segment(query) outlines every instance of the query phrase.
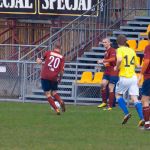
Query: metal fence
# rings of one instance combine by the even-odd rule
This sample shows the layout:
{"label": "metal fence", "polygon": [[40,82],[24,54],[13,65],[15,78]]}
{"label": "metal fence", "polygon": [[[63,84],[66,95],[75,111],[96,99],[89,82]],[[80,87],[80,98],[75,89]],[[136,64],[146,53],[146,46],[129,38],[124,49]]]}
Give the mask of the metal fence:
{"label": "metal fence", "polygon": [[[18,60],[33,49],[34,48],[38,46],[39,45],[29,45],[13,44],[0,44],[0,59],[3,60]],[[36,54],[38,50],[39,52],[40,48],[44,48],[47,46],[42,46],[39,48],[35,50],[37,51],[34,51],[33,56],[35,52],[35,54]]]}
{"label": "metal fence", "polygon": [[[36,64],[35,62],[17,61],[6,61],[2,60],[4,61],[0,61],[0,92],[0,101],[5,101],[7,100],[12,101],[29,102],[27,101],[38,102],[47,102],[46,98],[44,95],[44,93],[41,88],[40,77],[40,72],[41,66]],[[101,101],[100,97],[100,85],[96,85],[96,84],[92,86],[86,85],[79,85],[75,84],[77,80],[79,80],[81,76],[82,72],[76,63],[73,64],[69,63],[65,65],[75,65],[74,69],[67,70],[70,71],[64,76],[62,80],[62,84],[59,85],[58,92],[62,98],[63,99],[67,102],[76,104],[77,103],[82,103],[86,104],[99,102]],[[89,65],[89,66],[94,67],[93,65]]]}

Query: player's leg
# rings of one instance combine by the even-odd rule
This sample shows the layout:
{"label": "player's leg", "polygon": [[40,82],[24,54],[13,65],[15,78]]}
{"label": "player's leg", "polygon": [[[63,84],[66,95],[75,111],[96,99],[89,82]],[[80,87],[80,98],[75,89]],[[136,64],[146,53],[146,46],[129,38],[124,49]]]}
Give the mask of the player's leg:
{"label": "player's leg", "polygon": [[110,76],[109,84],[108,88],[109,86],[109,99],[108,106],[108,110],[111,110],[113,106],[115,99],[115,94],[114,90],[115,86],[118,81],[118,77],[116,76]]}
{"label": "player's leg", "polygon": [[134,102],[134,106],[135,106],[137,112],[140,119],[138,126],[143,126],[144,124],[144,118],[142,109],[142,105],[141,101],[138,100],[139,93],[139,89],[138,85],[137,76],[135,76],[132,78],[132,82],[131,85],[129,89],[129,95],[131,96],[131,100]]}
{"label": "player's leg", "polygon": [[114,89],[115,85],[111,83],[110,82],[108,88],[109,86],[109,97],[108,106],[108,110],[111,110],[112,109],[115,97]]}
{"label": "player's leg", "polygon": [[107,75],[104,75],[103,78],[101,85],[101,92],[100,90],[102,98],[102,103],[96,107],[100,108],[105,107],[107,104],[107,86],[109,82],[108,77]]}
{"label": "player's leg", "polygon": [[58,101],[61,106],[62,110],[62,112],[65,112],[66,110],[65,104],[63,100],[61,98],[57,92],[58,91],[52,91],[52,95],[55,99],[56,100]]}
{"label": "player's leg", "polygon": [[60,111],[59,110],[55,104],[54,100],[51,95],[51,81],[43,79],[41,79],[41,82],[42,88],[45,94],[50,105],[51,105],[58,115],[60,115]]}
{"label": "player's leg", "polygon": [[143,112],[145,123],[145,129],[150,129],[150,107],[149,103],[150,99],[150,79],[146,80],[145,80],[142,87],[142,100],[143,108]]}
{"label": "player's leg", "polygon": [[58,88],[58,82],[57,81],[53,81],[52,84],[52,89],[51,93],[52,95],[55,99],[56,100],[58,101],[61,106],[62,110],[62,112],[65,112],[66,110],[64,101],[63,101],[57,92]]}
{"label": "player's leg", "polygon": [[143,110],[144,117],[145,123],[144,128],[145,126],[145,130],[146,129],[150,128],[150,108],[149,103],[150,97],[148,96],[142,96]]}
{"label": "player's leg", "polygon": [[132,94],[131,99],[134,103],[134,105],[138,114],[138,115],[140,119],[139,123],[138,124],[139,127],[144,125],[144,118],[142,109],[142,105],[141,101],[139,101],[137,96],[133,96]]}
{"label": "player's leg", "polygon": [[131,116],[131,114],[130,114],[126,105],[126,103],[123,97],[123,93],[125,93],[128,89],[130,81],[128,81],[128,79],[120,77],[120,78],[116,85],[116,98],[118,102],[119,107],[120,107],[124,114],[125,115],[123,119],[122,124],[128,123],[127,122],[128,120]]}

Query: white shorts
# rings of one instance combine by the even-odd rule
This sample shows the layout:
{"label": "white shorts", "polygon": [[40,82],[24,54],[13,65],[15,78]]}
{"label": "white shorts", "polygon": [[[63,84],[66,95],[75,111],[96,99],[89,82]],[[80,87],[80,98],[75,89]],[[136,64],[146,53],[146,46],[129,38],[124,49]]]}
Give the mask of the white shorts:
{"label": "white shorts", "polygon": [[115,92],[119,94],[124,95],[127,91],[129,95],[134,95],[139,96],[139,93],[138,80],[136,75],[131,78],[121,77],[120,76],[119,80],[116,85],[116,91]]}

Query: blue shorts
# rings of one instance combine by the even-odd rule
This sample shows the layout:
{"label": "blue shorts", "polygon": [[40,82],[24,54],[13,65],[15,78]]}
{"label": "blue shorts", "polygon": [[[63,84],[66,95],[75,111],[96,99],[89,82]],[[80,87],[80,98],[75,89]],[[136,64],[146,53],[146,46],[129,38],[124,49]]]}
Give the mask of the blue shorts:
{"label": "blue shorts", "polygon": [[142,95],[146,96],[150,96],[150,79],[148,79],[144,81],[142,87]]}
{"label": "blue shorts", "polygon": [[116,84],[118,82],[119,78],[120,77],[116,76],[104,75],[103,78],[104,79],[109,81],[109,83]]}
{"label": "blue shorts", "polygon": [[53,91],[58,90],[58,82],[56,81],[52,81],[44,79],[41,79],[41,82],[42,88],[44,92],[49,91]]}

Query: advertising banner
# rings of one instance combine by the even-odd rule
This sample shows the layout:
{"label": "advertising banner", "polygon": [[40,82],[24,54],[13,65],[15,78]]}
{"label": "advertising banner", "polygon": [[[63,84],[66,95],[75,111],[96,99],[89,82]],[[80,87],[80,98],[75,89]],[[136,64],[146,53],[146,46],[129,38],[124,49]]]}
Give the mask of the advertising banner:
{"label": "advertising banner", "polygon": [[98,15],[98,10],[99,10],[96,6],[96,10],[91,10],[91,8],[96,5],[99,1],[100,0],[0,0],[0,18],[1,16],[6,17],[10,17],[32,18],[40,18],[40,16],[44,16],[44,18],[52,16],[74,16],[78,16],[82,14],[88,10],[90,10],[88,15],[89,15],[93,12],[97,12],[93,15]]}

